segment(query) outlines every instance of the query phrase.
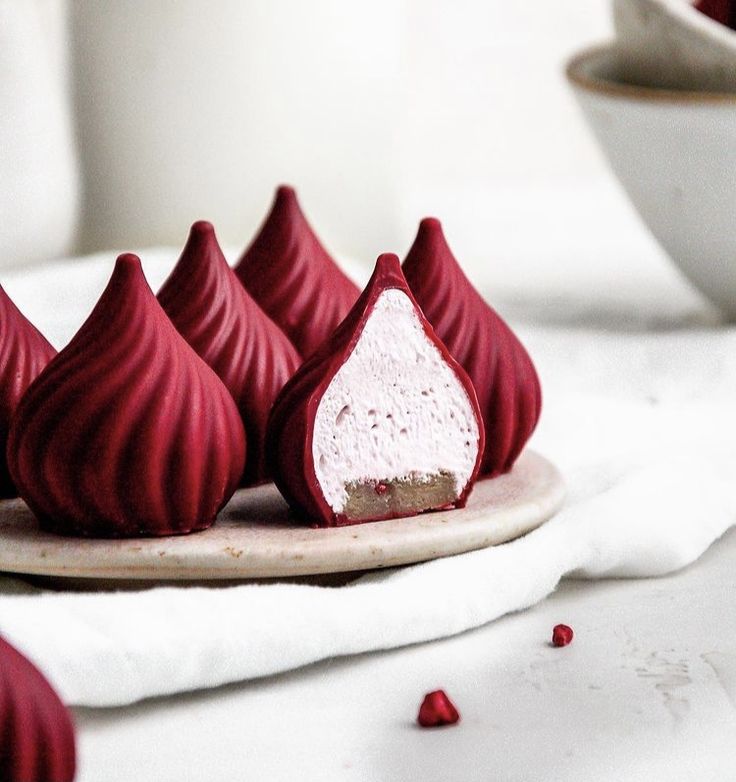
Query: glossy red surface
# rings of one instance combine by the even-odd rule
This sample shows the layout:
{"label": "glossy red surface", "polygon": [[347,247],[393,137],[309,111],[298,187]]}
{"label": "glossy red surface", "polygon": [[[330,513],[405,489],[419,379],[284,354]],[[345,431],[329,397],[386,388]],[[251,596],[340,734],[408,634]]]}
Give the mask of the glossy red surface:
{"label": "glossy red surface", "polygon": [[5,640],[0,637],[0,781],[5,782],[71,782],[75,775],[76,759],[74,729],[70,714],[48,682],[33,664]]}
{"label": "glossy red surface", "polygon": [[444,691],[445,690],[438,690],[428,693],[424,698],[419,711],[417,719],[418,724],[423,727],[437,727],[455,724],[461,719],[458,710]]}
{"label": "glossy red surface", "polygon": [[562,647],[566,646],[572,642],[574,635],[572,628],[564,624],[558,624],[553,628],[552,639],[552,645],[556,647]]}
{"label": "glossy red surface", "polygon": [[104,537],[181,534],[208,527],[238,485],[245,463],[245,436],[238,409],[223,383],[176,331],[147,284],[138,257],[128,254],[119,256],[110,281],[90,316],[67,346],[53,359],[26,392],[12,422],[8,446],[9,468],[20,493],[46,529],[64,534]]}
{"label": "glossy red surface", "polygon": [[252,485],[268,478],[265,460],[264,445],[267,420],[276,395],[302,362],[298,353],[281,329],[267,316],[241,284],[227,263],[210,223],[201,221],[193,225],[186,245],[173,271],[160,290],[157,298],[179,332],[204,361],[217,373],[237,403],[246,430],[248,450],[242,485]]}
{"label": "glossy red surface", "polygon": [[[310,359],[305,362],[280,393],[273,408],[267,436],[267,455],[271,464],[275,482],[291,506],[302,520],[322,526],[337,526],[358,522],[334,513],[326,501],[316,477],[312,451],[314,421],[319,403],[332,379],[351,353],[380,294],[387,289],[401,289],[415,302],[402,273],[398,258],[392,254],[383,254],[378,259],[373,275],[362,294],[340,326]],[[455,504],[457,508],[464,505],[475,481],[483,450],[483,425],[475,393],[470,379],[439,340],[421,311],[416,308],[428,338],[436,345],[444,359],[457,375],[475,408],[481,438],[480,449],[474,472]],[[359,520],[373,521],[388,517]]]}
{"label": "glossy red surface", "polygon": [[26,389],[57,352],[43,336],[21,313],[4,290],[0,286],[0,497],[9,497],[16,496],[17,492],[9,473],[6,458],[7,440],[11,419]]}
{"label": "glossy red surface", "polygon": [[301,210],[294,189],[282,185],[277,191],[271,210],[256,236],[241,258],[235,270],[242,283],[264,310],[284,331],[303,357],[309,357],[327,338],[348,313],[360,294],[358,287],[342,272],[320,243]]}
{"label": "glossy red surface", "polygon": [[536,426],[541,410],[541,388],[535,368],[525,348],[504,321],[484,300],[466,277],[447,244],[439,220],[427,218],[421,221],[418,234],[402,266],[408,283],[420,307],[440,338],[469,375],[475,388],[485,424],[485,450],[480,472],[484,475],[494,476],[510,470]]}

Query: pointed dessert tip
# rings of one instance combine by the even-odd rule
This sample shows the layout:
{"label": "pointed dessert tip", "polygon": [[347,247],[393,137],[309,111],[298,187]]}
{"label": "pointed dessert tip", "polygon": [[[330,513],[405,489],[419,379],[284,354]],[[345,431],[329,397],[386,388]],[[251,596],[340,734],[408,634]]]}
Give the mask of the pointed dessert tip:
{"label": "pointed dessert tip", "polygon": [[419,287],[419,281],[427,276],[446,274],[446,266],[454,267],[458,264],[447,241],[440,220],[434,217],[425,217],[420,221],[415,238],[403,262],[402,270],[412,291],[416,294],[415,288]]}
{"label": "pointed dessert tip", "polygon": [[141,285],[147,288],[148,284],[144,274],[139,256],[132,253],[123,253],[117,257],[114,268],[107,286],[106,292],[121,291],[126,289],[130,289],[130,286],[140,287]]}
{"label": "pointed dessert tip", "polygon": [[296,191],[291,185],[281,184],[276,189],[271,209],[271,214],[278,213],[289,215],[298,214],[302,214]]}
{"label": "pointed dessert tip", "polygon": [[132,253],[123,253],[117,257],[115,265],[115,271],[132,270],[139,269],[137,270],[142,270],[140,257]]}
{"label": "pointed dessert tip", "polygon": [[107,289],[110,291],[128,287],[132,284],[138,284],[143,283],[147,288],[147,283],[139,256],[132,253],[123,253],[117,257],[114,268],[108,283]]}
{"label": "pointed dessert tip", "polygon": [[208,250],[215,248],[219,251],[219,244],[216,237],[213,224],[205,220],[199,220],[192,224],[184,249],[180,258],[180,262],[184,261],[187,263],[199,262],[204,257]]}
{"label": "pointed dessert tip", "polygon": [[435,217],[429,216],[422,219],[419,224],[419,232],[422,233],[443,235],[443,231],[441,221]]}
{"label": "pointed dessert tip", "polygon": [[214,227],[211,222],[204,220],[198,220],[191,225],[190,232],[190,237],[206,238],[204,237],[214,236]]}
{"label": "pointed dessert tip", "polygon": [[366,290],[371,289],[383,289],[397,287],[402,288],[408,288],[402,271],[400,261],[397,255],[393,253],[382,253],[377,259],[374,271],[368,284]]}
{"label": "pointed dessert tip", "polygon": [[398,256],[393,253],[383,253],[377,257],[376,268],[382,271],[400,271],[400,262]]}
{"label": "pointed dessert tip", "polygon": [[420,221],[416,237],[412,246],[409,252],[409,257],[414,252],[427,252],[430,256],[439,251],[450,251],[443,229],[442,224],[438,218],[432,217],[425,217]]}
{"label": "pointed dessert tip", "polygon": [[275,197],[276,201],[290,201],[297,202],[297,197],[295,188],[292,185],[282,184],[277,187]]}
{"label": "pointed dessert tip", "polygon": [[281,184],[276,189],[271,206],[264,225],[269,224],[279,226],[292,224],[295,222],[306,222],[295,190],[291,185]]}

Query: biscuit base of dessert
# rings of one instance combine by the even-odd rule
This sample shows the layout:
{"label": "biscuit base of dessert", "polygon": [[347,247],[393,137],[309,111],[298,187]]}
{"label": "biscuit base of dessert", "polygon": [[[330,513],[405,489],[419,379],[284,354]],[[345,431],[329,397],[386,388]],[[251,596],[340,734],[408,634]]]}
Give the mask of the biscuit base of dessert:
{"label": "biscuit base of dessert", "polygon": [[445,509],[465,505],[457,499],[457,478],[449,472],[440,472],[435,474],[425,475],[410,475],[405,478],[360,482],[351,482],[345,485],[346,500],[343,514],[339,514],[337,518],[338,525],[359,521],[366,521],[415,515],[423,511]]}

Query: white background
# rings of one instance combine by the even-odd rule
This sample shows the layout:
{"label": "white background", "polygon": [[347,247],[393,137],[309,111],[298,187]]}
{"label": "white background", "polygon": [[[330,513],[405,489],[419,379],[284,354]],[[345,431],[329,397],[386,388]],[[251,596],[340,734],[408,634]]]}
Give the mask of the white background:
{"label": "white background", "polygon": [[[0,207],[2,264],[15,264],[99,248],[120,249],[158,244],[180,245],[193,219],[213,219],[225,244],[243,246],[260,220],[276,183],[287,180],[299,187],[306,211],[333,252],[371,262],[381,250],[404,250],[421,215],[433,212],[448,221],[467,263],[480,263],[486,253],[488,225],[503,232],[506,216],[525,208],[525,192],[606,176],[604,166],[582,123],[561,72],[565,58],[585,45],[611,36],[606,0],[534,0],[522,3],[503,0],[377,0],[373,3],[283,0],[174,0],[98,2],[94,0],[0,0]],[[83,204],[78,212],[76,165],[81,167]],[[70,95],[66,91],[62,62],[70,60]],[[71,115],[77,135],[67,132]]]}
{"label": "white background", "polygon": [[[579,47],[610,36],[609,4],[603,0],[510,3],[503,1],[378,0],[367,5],[330,0],[257,2],[188,0],[148,3],[143,14],[138,0],[120,0],[111,6],[83,0],[74,3],[73,24],[79,129],[88,195],[82,238],[84,248],[181,242],[188,223],[203,216],[214,220],[225,243],[243,244],[261,217],[276,183],[289,180],[299,188],[307,211],[333,251],[372,260],[381,250],[402,249],[423,213],[486,213],[498,202],[492,195],[510,185],[601,176],[602,164],[584,128],[562,74],[564,60]],[[485,233],[484,226],[474,226],[466,242],[477,247],[472,232]]]}

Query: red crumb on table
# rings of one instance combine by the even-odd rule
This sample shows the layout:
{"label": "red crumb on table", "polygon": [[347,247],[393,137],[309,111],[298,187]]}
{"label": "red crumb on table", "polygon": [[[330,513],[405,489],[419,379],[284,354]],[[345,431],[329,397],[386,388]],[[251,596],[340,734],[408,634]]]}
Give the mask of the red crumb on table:
{"label": "red crumb on table", "polygon": [[420,726],[425,727],[435,727],[454,724],[459,721],[460,716],[456,708],[447,695],[443,690],[437,690],[426,694],[419,710],[417,721]]}
{"label": "red crumb on table", "polygon": [[556,647],[562,647],[566,646],[572,642],[574,633],[571,627],[563,624],[558,624],[553,628],[552,637],[552,645]]}

